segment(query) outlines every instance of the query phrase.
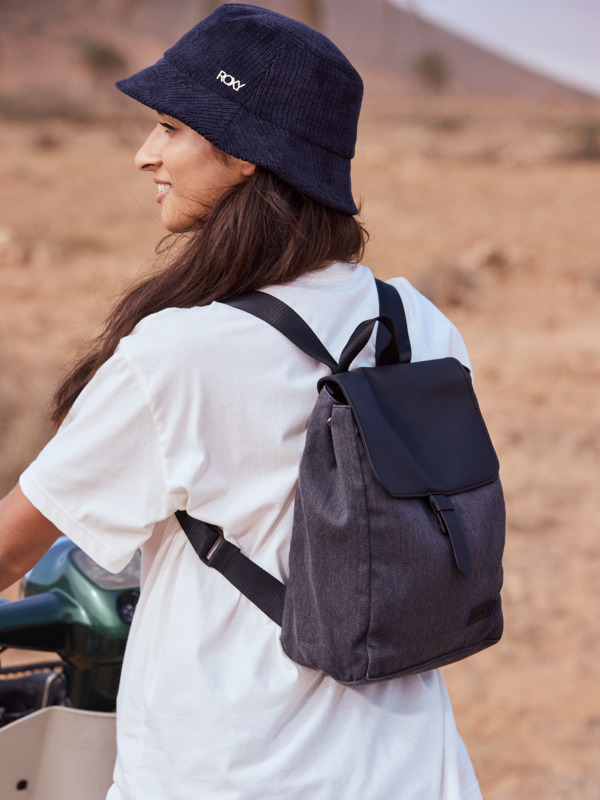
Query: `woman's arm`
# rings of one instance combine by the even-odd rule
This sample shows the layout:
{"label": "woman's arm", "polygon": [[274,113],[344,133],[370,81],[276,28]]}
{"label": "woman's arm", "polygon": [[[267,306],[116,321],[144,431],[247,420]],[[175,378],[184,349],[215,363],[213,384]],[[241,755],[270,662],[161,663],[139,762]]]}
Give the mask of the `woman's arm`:
{"label": "woman's arm", "polygon": [[58,528],[39,512],[25,496],[18,485],[0,502],[0,591],[4,590],[18,580],[35,565],[61,533]]}

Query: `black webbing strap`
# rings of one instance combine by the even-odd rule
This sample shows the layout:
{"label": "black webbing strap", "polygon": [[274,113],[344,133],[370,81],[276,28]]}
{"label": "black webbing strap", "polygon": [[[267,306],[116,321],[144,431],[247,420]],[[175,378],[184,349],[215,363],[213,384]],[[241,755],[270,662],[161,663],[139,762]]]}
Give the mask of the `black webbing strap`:
{"label": "black webbing strap", "polygon": [[[399,293],[395,287],[380,280],[376,280],[380,306],[380,316],[386,316],[392,319],[394,324],[400,357],[400,363],[410,362],[412,353],[405,312],[402,300]],[[378,358],[383,351],[389,339],[389,335],[384,326],[379,324],[376,342],[376,351]]]}
{"label": "black webbing strap", "polygon": [[196,519],[181,510],[176,512],[176,517],[199,557],[205,564],[217,570],[244,595],[276,623],[281,626],[285,593],[285,585],[243,554],[237,546],[223,538],[222,531],[217,527]]}
{"label": "black webbing strap", "polygon": [[332,373],[339,371],[337,362],[330,354],[304,319],[285,303],[272,295],[263,292],[255,291],[222,302],[228,305],[241,309],[265,321],[278,330],[307,355],[328,366]]}
{"label": "black webbing strap", "polygon": [[380,316],[363,322],[358,325],[345,346],[340,356],[338,373],[350,371],[351,364],[371,339],[373,329],[378,322],[381,327],[387,328],[389,332],[388,340],[382,350],[376,354],[376,365],[398,364],[400,356],[395,335],[395,328],[390,317]]}

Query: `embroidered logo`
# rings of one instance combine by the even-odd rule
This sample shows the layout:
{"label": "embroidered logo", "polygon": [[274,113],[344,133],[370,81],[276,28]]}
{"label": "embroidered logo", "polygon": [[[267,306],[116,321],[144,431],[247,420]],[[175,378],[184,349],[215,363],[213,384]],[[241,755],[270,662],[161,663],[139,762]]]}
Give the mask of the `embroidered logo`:
{"label": "embroidered logo", "polygon": [[491,601],[482,603],[477,605],[472,608],[470,616],[466,625],[470,625],[480,621],[492,615],[496,604],[496,599]]}
{"label": "embroidered logo", "polygon": [[246,85],[237,80],[231,75],[227,74],[222,69],[217,76],[217,80],[219,80],[226,85],[232,87],[236,92]]}

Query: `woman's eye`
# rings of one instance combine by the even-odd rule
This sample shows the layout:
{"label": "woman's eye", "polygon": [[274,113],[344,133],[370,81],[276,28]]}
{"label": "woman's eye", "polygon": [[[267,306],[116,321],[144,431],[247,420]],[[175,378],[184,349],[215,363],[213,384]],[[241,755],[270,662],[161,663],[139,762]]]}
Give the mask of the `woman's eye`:
{"label": "woman's eye", "polygon": [[166,122],[160,122],[159,124],[169,133],[176,130],[176,128],[168,123]]}

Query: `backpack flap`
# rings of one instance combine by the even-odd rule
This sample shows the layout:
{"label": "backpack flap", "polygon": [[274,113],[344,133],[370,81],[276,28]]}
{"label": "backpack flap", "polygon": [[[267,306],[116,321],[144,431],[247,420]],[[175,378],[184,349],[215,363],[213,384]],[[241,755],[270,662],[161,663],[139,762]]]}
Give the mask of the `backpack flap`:
{"label": "backpack flap", "polygon": [[371,465],[382,486],[394,497],[407,497],[454,494],[490,483],[498,477],[499,468],[498,461],[475,396],[468,370],[456,359],[448,358],[359,369],[323,378],[318,388],[326,387],[332,396],[350,406]]}

